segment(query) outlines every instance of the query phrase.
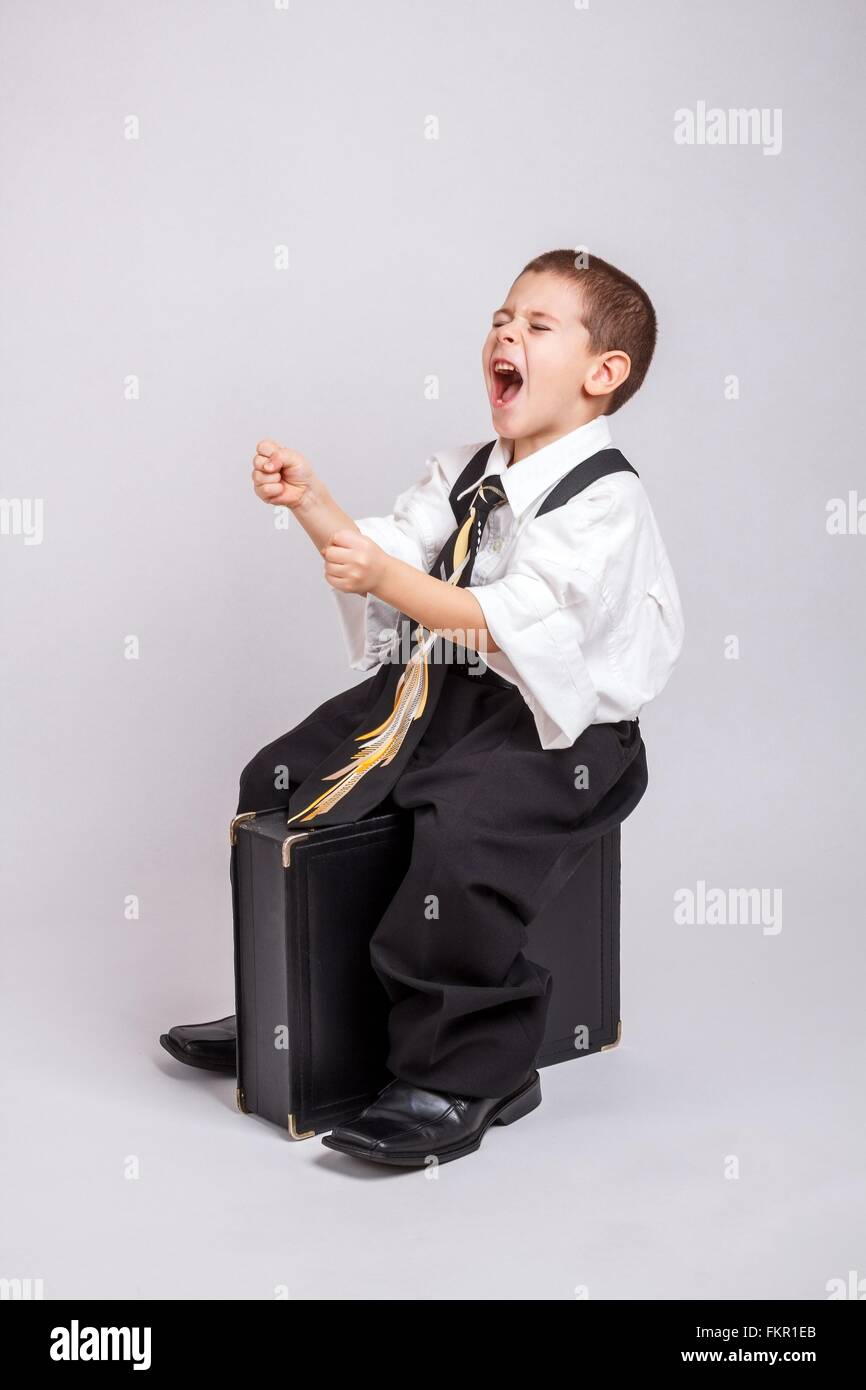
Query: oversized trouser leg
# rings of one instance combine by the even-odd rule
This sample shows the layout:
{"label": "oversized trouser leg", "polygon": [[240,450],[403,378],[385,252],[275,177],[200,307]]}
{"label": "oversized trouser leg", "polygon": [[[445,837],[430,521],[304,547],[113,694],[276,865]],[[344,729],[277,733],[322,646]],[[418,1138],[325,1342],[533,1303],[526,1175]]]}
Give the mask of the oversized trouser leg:
{"label": "oversized trouser leg", "polygon": [[[437,731],[407,766],[393,792],[395,805],[415,808],[414,844],[409,869],[372,937],[370,959],[391,1000],[387,1065],[392,1074],[418,1085],[469,1096],[502,1096],[517,1088],[532,1069],[543,1040],[552,976],[524,954],[533,919],[562,887],[594,839],[621,822],[641,799],[647,783],[646,756],[636,722],[593,726],[568,750],[541,750],[529,715],[488,696],[476,696],[477,719],[465,705],[470,699],[463,681],[452,689],[451,707],[437,711]],[[575,767],[587,769],[588,782],[576,788]],[[478,770],[467,778],[467,761]]]}

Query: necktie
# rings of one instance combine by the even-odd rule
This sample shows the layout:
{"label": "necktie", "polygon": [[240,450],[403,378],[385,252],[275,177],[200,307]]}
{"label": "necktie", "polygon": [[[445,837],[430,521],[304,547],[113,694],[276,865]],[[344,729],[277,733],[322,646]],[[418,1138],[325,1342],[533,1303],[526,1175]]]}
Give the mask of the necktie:
{"label": "necktie", "polygon": [[[361,818],[386,795],[427,726],[437,703],[447,670],[443,638],[416,622],[411,636],[416,644],[404,666],[395,661],[388,664],[384,690],[370,712],[370,722],[386,716],[371,728],[353,735],[297,788],[290,799],[288,822],[330,819],[331,823]],[[467,513],[439,552],[429,572],[449,584],[467,588],[486,523],[492,510],[507,501],[500,475],[488,475],[475,484]],[[401,612],[397,626],[401,635],[414,620]],[[310,800],[310,792],[323,786]],[[383,768],[391,770],[383,777]]]}

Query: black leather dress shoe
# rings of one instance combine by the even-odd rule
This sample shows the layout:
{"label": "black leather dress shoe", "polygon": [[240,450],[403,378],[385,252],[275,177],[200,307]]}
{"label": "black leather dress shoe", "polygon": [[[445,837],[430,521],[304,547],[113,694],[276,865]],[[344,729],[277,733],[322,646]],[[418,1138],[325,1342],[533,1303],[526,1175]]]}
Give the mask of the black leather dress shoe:
{"label": "black leather dress shoe", "polygon": [[236,1052],[236,1017],[232,1015],[219,1020],[199,1024],[174,1026],[167,1033],[160,1036],[160,1043],[176,1060],[194,1066],[211,1070],[235,1074],[237,1069]]}
{"label": "black leather dress shoe", "polygon": [[432,1156],[441,1164],[478,1150],[487,1129],[493,1124],[509,1124],[529,1113],[542,1102],[539,1073],[534,1068],[525,1081],[507,1096],[494,1099],[467,1097],[421,1088],[400,1079],[391,1081],[357,1117],[337,1127],[321,1139],[323,1144],[338,1151],[385,1164],[423,1167]]}

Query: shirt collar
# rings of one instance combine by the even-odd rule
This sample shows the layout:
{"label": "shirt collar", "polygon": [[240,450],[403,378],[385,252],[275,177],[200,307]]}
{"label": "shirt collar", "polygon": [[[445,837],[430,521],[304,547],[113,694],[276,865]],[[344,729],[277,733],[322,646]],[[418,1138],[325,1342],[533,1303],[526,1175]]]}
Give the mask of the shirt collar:
{"label": "shirt collar", "polygon": [[515,516],[519,516],[573,468],[599,451],[612,445],[612,439],[607,418],[602,415],[555,440],[509,467],[514,442],[498,437],[489,457],[483,476],[499,474],[509,503]]}

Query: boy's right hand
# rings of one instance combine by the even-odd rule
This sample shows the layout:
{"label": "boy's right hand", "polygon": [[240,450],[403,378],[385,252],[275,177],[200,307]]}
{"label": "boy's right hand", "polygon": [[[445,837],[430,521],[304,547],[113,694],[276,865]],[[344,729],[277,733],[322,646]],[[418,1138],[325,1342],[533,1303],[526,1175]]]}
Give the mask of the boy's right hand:
{"label": "boy's right hand", "polygon": [[295,510],[310,496],[315,477],[313,467],[302,454],[278,444],[270,439],[263,439],[257,444],[252,473],[256,495],[266,503],[285,506]]}

